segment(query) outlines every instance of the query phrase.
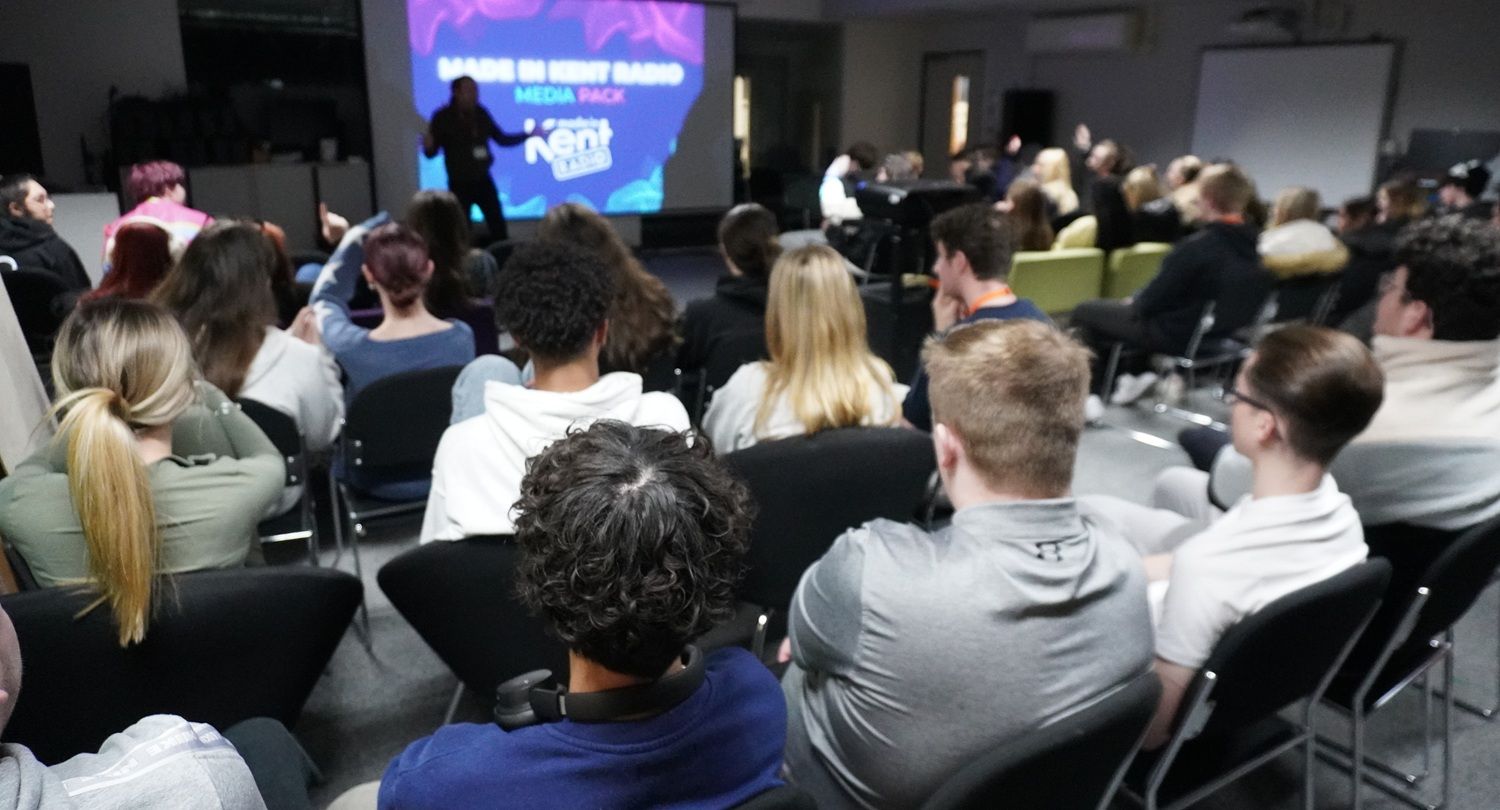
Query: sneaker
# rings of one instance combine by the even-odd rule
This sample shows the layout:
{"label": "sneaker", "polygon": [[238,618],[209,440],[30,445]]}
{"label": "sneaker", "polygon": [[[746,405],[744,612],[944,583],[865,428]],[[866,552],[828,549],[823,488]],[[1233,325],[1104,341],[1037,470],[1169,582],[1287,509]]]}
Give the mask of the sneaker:
{"label": "sneaker", "polygon": [[1089,424],[1098,424],[1101,422],[1105,412],[1105,406],[1101,397],[1095,394],[1091,394],[1087,399],[1085,405],[1085,410],[1086,422]]}
{"label": "sneaker", "polygon": [[1118,380],[1115,390],[1111,398],[1111,404],[1120,405],[1128,405],[1134,403],[1151,390],[1159,379],[1156,373],[1148,371],[1138,376],[1125,375]]}

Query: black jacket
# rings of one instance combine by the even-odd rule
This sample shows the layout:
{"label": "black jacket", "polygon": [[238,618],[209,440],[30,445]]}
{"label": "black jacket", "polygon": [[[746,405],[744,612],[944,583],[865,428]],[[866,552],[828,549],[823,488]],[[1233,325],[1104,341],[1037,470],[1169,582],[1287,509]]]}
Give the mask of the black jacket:
{"label": "black jacket", "polygon": [[1341,274],[1339,297],[1330,318],[1330,323],[1338,323],[1352,313],[1366,306],[1377,296],[1379,277],[1395,268],[1394,250],[1397,236],[1409,220],[1399,219],[1375,224],[1341,236],[1350,254],[1349,260]]}
{"label": "black jacket", "polygon": [[678,352],[678,367],[685,372],[702,370],[707,383],[716,388],[722,386],[740,365],[768,357],[765,335],[765,312],[767,304],[767,286],[765,281],[743,277],[726,276],[718,279],[714,296],[691,302],[686,308],[683,331],[684,340]]}
{"label": "black jacket", "polygon": [[1159,274],[1133,298],[1133,309],[1164,347],[1172,351],[1184,351],[1207,302],[1215,302],[1216,323],[1209,336],[1225,336],[1250,324],[1258,313],[1272,285],[1272,276],[1262,268],[1257,251],[1258,228],[1248,224],[1233,225],[1215,221],[1181,242],[1164,258]]}
{"label": "black jacket", "polygon": [[10,256],[21,267],[37,268],[49,271],[58,277],[70,291],[76,293],[89,290],[92,286],[91,281],[76,253],[56,232],[50,225],[39,221],[0,215],[0,256]]}

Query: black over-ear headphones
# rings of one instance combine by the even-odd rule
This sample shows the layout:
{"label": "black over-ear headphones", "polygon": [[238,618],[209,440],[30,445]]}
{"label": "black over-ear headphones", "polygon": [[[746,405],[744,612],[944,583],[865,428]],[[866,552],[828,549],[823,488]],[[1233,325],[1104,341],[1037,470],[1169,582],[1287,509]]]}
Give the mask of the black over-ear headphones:
{"label": "black over-ear headphones", "polygon": [[703,684],[705,673],[702,653],[695,646],[687,645],[683,654],[683,669],[648,683],[610,690],[571,695],[565,686],[558,685],[549,670],[535,670],[508,680],[497,687],[494,720],[505,732],[566,718],[581,722],[606,722],[639,715],[657,714],[672,708],[688,699]]}

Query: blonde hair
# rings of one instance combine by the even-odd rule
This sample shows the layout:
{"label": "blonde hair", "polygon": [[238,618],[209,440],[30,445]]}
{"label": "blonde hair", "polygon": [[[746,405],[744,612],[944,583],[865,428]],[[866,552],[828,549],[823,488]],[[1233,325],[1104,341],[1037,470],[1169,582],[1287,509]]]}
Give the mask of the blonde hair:
{"label": "blonde hair", "polygon": [[1161,198],[1164,194],[1156,169],[1152,166],[1142,166],[1131,170],[1122,181],[1121,190],[1127,208],[1131,211],[1135,211],[1148,203]]}
{"label": "blonde hair", "polygon": [[1315,190],[1304,187],[1290,187],[1283,190],[1278,194],[1273,206],[1270,226],[1274,227],[1298,220],[1308,220],[1317,221],[1320,208],[1320,197]]}
{"label": "blonde hair", "polygon": [[106,603],[115,619],[121,647],[144,639],[153,603],[152,594],[161,542],[148,471],[138,454],[134,430],[169,425],[195,400],[194,380],[196,372],[188,339],[174,318],[161,307],[141,301],[106,299],[81,303],[60,329],[53,358],[53,378],[58,397],[51,414],[64,414],[55,441],[66,441],[68,486],[87,544],[89,575],[100,596],[85,612]]}
{"label": "blonde hair", "polygon": [[1057,208],[1057,215],[1068,214],[1079,206],[1077,194],[1072,187],[1071,170],[1067,153],[1061,148],[1052,147],[1040,151],[1034,160],[1034,165],[1037,169],[1036,174],[1044,192]]}
{"label": "blonde hair", "polygon": [[957,434],[975,471],[991,486],[1035,498],[1062,497],[1070,488],[1079,439],[1085,422],[1084,407],[1090,379],[1089,350],[1049,324],[1031,320],[984,320],[955,329],[942,339],[929,338],[921,354],[928,377],[933,420]]}
{"label": "blonde hair", "polygon": [[[770,360],[766,365],[766,378],[753,429],[760,437],[779,398],[785,396],[796,419],[809,434],[826,429],[873,424],[870,392],[874,390],[894,402],[893,373],[889,365],[871,353],[867,341],[865,312],[857,291],[839,253],[824,245],[809,245],[783,254],[774,265],[769,283],[766,328]],[[897,418],[893,408],[891,423]]]}

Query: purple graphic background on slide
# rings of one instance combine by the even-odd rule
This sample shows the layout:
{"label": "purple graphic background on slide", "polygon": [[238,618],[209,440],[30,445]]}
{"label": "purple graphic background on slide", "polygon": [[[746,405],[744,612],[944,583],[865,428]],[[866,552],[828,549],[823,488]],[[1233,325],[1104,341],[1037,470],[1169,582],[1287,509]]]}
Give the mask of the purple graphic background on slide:
{"label": "purple graphic background on slide", "polygon": [[[576,60],[680,65],[680,83],[618,81],[612,68],[607,82],[570,82],[554,76],[480,80],[480,101],[508,133],[523,129],[524,121],[599,121],[591,133],[575,132],[592,147],[605,136],[609,142],[576,161],[540,159],[540,139],[508,150],[491,145],[496,161],[491,170],[508,217],[539,218],[549,206],[566,201],[582,202],[606,213],[648,213],[661,210],[664,195],[662,166],[676,149],[678,132],[703,87],[705,10],[699,3],[637,0],[407,0],[415,105],[427,117],[448,101],[448,76],[439,74],[441,60],[555,60]],[[447,187],[442,158],[419,157],[421,187]]]}

